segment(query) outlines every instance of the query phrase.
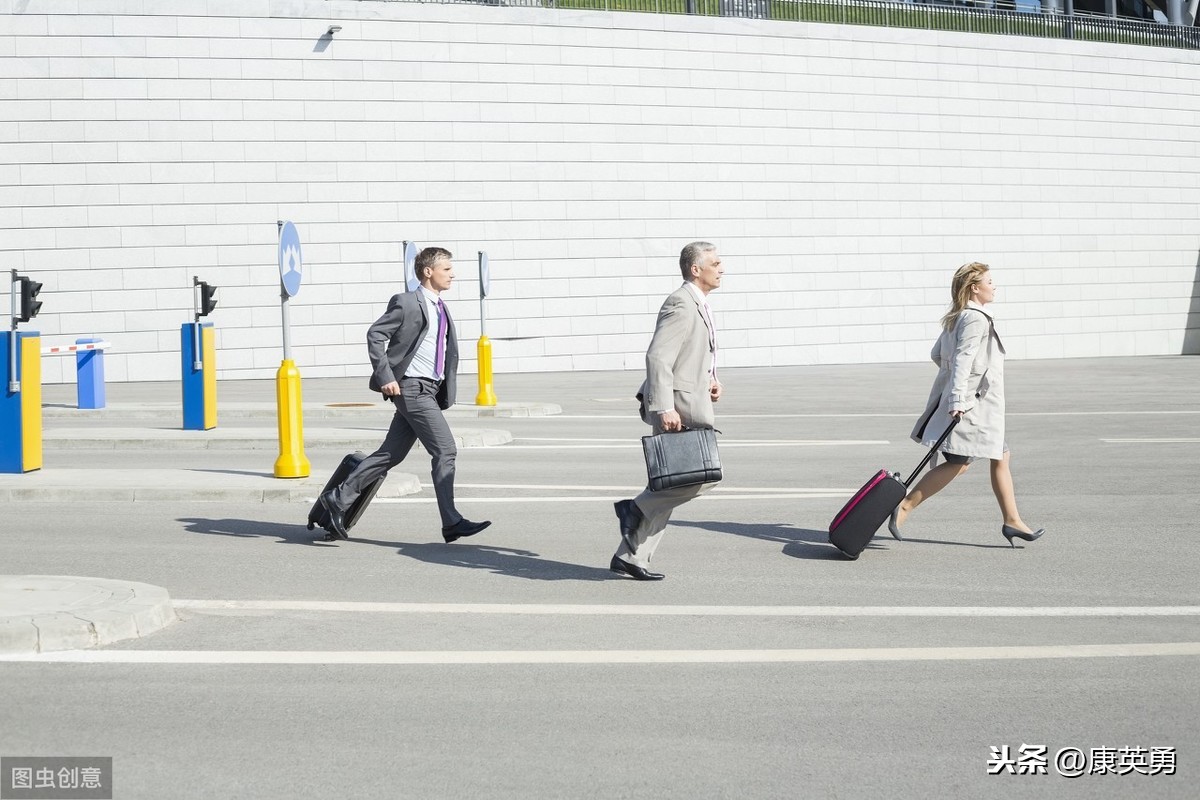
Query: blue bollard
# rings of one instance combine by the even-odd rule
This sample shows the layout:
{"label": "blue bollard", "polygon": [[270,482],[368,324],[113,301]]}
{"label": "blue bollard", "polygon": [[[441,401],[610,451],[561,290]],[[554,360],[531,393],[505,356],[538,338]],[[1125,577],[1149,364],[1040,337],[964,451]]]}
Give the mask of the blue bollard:
{"label": "blue bollard", "polygon": [[[183,323],[181,330],[183,430],[209,430],[217,426],[216,395],[215,331],[212,323]],[[197,328],[199,328],[200,350],[196,349]],[[198,361],[201,367],[196,367]]]}
{"label": "blue bollard", "polygon": [[[0,336],[0,378],[3,382],[0,393],[0,473],[14,473],[19,474],[41,469],[43,444],[42,436],[41,347],[40,333],[33,331],[1,331]],[[8,381],[14,377],[19,381],[20,389],[12,392]],[[12,363],[12,348],[15,338],[16,364]]]}
{"label": "blue bollard", "polygon": [[[77,368],[77,392],[79,409],[100,409],[106,406],[103,350],[82,350],[76,352]],[[76,345],[98,343],[104,340],[99,338],[77,338]]]}

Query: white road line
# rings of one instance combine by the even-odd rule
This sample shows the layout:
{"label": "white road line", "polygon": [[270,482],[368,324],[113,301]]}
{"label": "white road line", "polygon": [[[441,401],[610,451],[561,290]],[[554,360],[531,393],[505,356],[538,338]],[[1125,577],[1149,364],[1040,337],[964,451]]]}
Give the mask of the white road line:
{"label": "white road line", "polygon": [[719,664],[932,661],[1026,660],[1049,659],[1200,656],[1200,642],[1074,645],[898,648],[858,648],[745,650],[610,650],[478,651],[179,651],[77,650],[30,654],[0,654],[0,661],[51,663],[166,664],[414,665],[621,664]]}
{"label": "white road line", "polygon": [[172,603],[176,608],[235,610],[318,611],[362,613],[433,614],[477,614],[579,616],[682,616],[849,617],[1126,617],[1181,617],[1200,616],[1200,606],[1079,606],[1057,607],[1025,606],[1014,607],[922,606],[755,606],[596,604],[433,603],[299,600],[229,600],[173,599]]}
{"label": "white road line", "polygon": [[[860,446],[864,445],[881,446],[891,444],[888,440],[739,440],[728,441],[723,439],[719,441],[720,449],[732,448],[769,447],[849,446]],[[505,452],[515,450],[575,450],[598,449],[642,449],[640,441],[630,442],[624,439],[624,443],[596,444],[552,444],[532,445],[508,444],[485,448],[472,449],[472,454],[487,452]],[[555,441],[570,442],[622,441],[616,440],[563,439]],[[532,439],[521,437],[514,437],[514,442],[529,441],[551,441]]]}
{"label": "white road line", "polygon": [[[725,419],[822,419],[845,418],[900,418],[913,419],[913,413],[881,413],[835,413],[813,414],[752,414],[718,413],[718,420]],[[1099,410],[1097,411],[1082,411],[1006,412],[1007,416],[1037,417],[1042,416],[1141,416],[1164,415],[1193,415],[1200,414],[1200,410]],[[617,415],[609,414],[588,415],[582,414],[573,415],[561,414],[538,417],[518,418],[538,421],[563,420],[620,420],[642,422],[636,414]]]}
{"label": "white road line", "polygon": [[[737,446],[780,445],[822,445],[889,444],[888,440],[729,440],[722,437],[719,441],[720,447]],[[554,437],[535,437],[517,436],[512,440],[520,442],[553,442],[572,443],[576,442],[587,443],[619,443],[627,445],[641,447],[640,441],[631,441],[628,437],[614,438]]]}
{"label": "white road line", "polygon": [[1133,438],[1103,438],[1099,441],[1107,443],[1135,443],[1139,444],[1146,443],[1200,443],[1200,438],[1143,438],[1139,439]]}
{"label": "white road line", "polygon": [[[590,496],[586,495],[526,496],[455,497],[455,502],[515,503],[574,503],[583,501],[610,502],[620,498],[614,495]],[[707,494],[694,498],[689,502],[706,501],[789,499],[812,499],[845,498],[851,489],[826,493],[808,493],[750,494],[743,495],[729,494]],[[372,502],[376,504],[417,504],[436,503],[436,498],[376,498]],[[316,503],[316,497],[304,499]]]}
{"label": "white road line", "polygon": [[[463,483],[455,482],[456,488],[517,490],[604,491],[609,491],[621,493],[639,492],[645,488],[644,484],[639,486],[575,485],[540,484],[501,484]],[[856,489],[838,488],[788,487],[769,488],[765,487],[746,488],[738,487],[717,486],[710,491],[718,493],[736,492],[741,493],[819,493],[856,491]],[[431,489],[434,485],[422,483],[421,489]]]}

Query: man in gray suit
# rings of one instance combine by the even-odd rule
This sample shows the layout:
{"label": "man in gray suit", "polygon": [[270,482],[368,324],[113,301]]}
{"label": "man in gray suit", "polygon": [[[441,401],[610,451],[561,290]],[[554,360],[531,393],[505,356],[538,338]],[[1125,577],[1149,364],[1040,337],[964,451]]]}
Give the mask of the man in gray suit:
{"label": "man in gray suit", "polygon": [[397,409],[387,435],[380,448],[362,461],[341,484],[323,493],[320,498],[337,536],[348,539],[344,514],[361,492],[406,457],[417,439],[432,457],[432,479],[441,517],[443,540],[448,543],[483,531],[491,521],[473,522],[464,518],[454,506],[454,481],[457,446],[442,411],[455,403],[458,348],[454,324],[439,295],[450,287],[454,277],[450,251],[431,246],[422,250],[415,259],[415,271],[421,286],[415,291],[393,295],[385,313],[370,328],[367,335],[368,353],[373,369],[369,387],[391,399]]}
{"label": "man in gray suit", "polygon": [[[642,419],[653,427],[654,434],[686,428],[714,428],[713,405],[723,392],[715,371],[716,333],[706,296],[721,284],[723,268],[714,244],[697,241],[684,246],[679,259],[684,284],[667,297],[658,314],[655,331],[646,356],[647,376],[638,393]],[[650,561],[660,541],[674,509],[716,485],[709,483],[656,491],[647,488],[635,498],[615,502],[622,540],[610,564],[610,570],[641,580],[661,580],[665,575],[649,570]]]}

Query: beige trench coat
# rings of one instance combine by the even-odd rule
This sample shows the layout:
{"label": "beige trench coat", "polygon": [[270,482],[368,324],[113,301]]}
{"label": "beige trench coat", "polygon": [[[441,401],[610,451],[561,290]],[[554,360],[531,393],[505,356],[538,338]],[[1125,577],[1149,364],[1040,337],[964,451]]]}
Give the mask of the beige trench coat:
{"label": "beige trench coat", "polygon": [[982,306],[972,302],[958,317],[951,331],[942,331],[931,352],[931,358],[939,368],[924,411],[914,427],[911,438],[926,447],[932,447],[950,424],[950,411],[964,411],[961,420],[942,447],[943,451],[968,457],[1003,458],[1005,440],[1004,347],[995,329],[993,319]]}

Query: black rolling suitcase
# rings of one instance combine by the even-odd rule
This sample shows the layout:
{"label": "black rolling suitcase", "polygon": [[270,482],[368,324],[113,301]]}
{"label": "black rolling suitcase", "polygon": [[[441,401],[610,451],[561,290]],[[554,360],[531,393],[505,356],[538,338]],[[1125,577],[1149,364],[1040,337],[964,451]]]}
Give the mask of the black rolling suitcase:
{"label": "black rolling suitcase", "polygon": [[[351,529],[376,494],[386,477],[386,473],[364,489],[350,506],[345,515],[345,527],[347,531]],[[359,450],[344,457],[322,490],[322,494],[343,482],[354,469],[367,457]],[[328,513],[318,498],[309,513],[307,528],[312,531],[317,525],[327,531],[325,541],[333,541],[341,539],[333,530]]]}
{"label": "black rolling suitcase", "polygon": [[958,418],[954,418],[945,432],[934,445],[906,481],[900,482],[899,473],[890,473],[885,469],[879,470],[841,509],[830,524],[829,533],[830,543],[849,559],[855,560],[905,496],[908,488],[958,423]]}

